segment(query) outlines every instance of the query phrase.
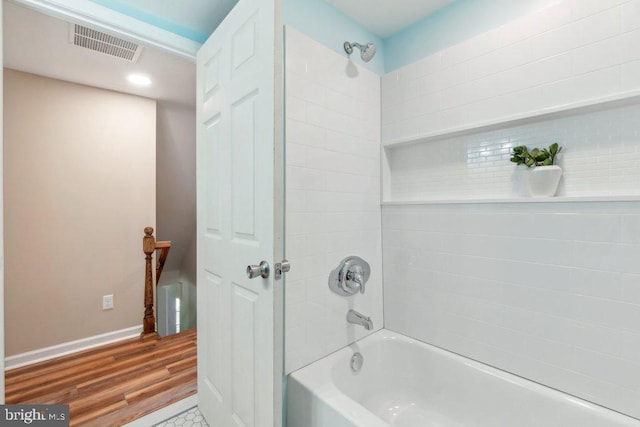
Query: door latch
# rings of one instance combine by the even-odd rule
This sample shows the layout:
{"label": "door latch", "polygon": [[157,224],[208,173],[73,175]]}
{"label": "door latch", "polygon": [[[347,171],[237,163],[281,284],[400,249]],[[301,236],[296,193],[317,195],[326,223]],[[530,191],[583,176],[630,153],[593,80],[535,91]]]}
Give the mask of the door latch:
{"label": "door latch", "polygon": [[280,280],[282,278],[282,274],[285,273],[289,272],[291,267],[290,263],[287,259],[283,259],[281,263],[276,263],[274,267],[275,271],[274,279],[276,280]]}

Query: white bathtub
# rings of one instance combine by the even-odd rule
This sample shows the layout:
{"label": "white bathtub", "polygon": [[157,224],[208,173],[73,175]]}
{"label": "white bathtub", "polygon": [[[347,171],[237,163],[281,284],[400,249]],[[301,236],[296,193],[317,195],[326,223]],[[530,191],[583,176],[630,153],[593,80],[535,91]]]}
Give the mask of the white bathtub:
{"label": "white bathtub", "polygon": [[[386,330],[382,330],[354,344],[289,375],[287,390],[287,427],[463,427],[640,427],[640,421],[451,353]],[[352,373],[349,361],[356,350],[364,356],[364,364],[359,373]]]}

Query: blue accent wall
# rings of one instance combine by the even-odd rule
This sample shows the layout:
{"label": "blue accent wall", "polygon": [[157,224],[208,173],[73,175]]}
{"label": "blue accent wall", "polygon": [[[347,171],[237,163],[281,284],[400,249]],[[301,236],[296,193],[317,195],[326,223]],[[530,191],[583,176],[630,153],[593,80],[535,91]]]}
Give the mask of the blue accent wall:
{"label": "blue accent wall", "polygon": [[385,71],[389,72],[417,61],[436,52],[459,43],[467,39],[507,23],[524,15],[559,1],[560,0],[456,0],[455,2],[407,28],[389,37],[384,41],[385,61]]}
{"label": "blue accent wall", "polygon": [[331,5],[322,0],[284,0],[284,23],[293,27],[322,44],[338,53],[346,56],[343,46],[344,41],[358,42],[364,44],[371,42],[376,43],[377,52],[374,58],[368,63],[361,61],[357,48],[352,55],[354,62],[367,68],[379,74],[383,74],[385,70],[385,56],[383,40]]}
{"label": "blue accent wall", "polygon": [[[372,42],[376,44],[377,54],[369,64],[361,61],[357,51],[352,54],[354,61],[379,74],[383,74],[410,64],[434,53],[509,22],[519,17],[562,0],[458,0],[411,26],[383,40],[360,24],[324,0],[283,0],[284,22],[338,53],[346,56],[343,47],[344,41],[354,41],[362,43]],[[157,27],[202,44],[209,36],[189,27],[149,13],[134,6],[135,2],[128,0],[90,0],[96,3]]]}
{"label": "blue accent wall", "polygon": [[207,40],[208,36],[190,28],[183,26],[162,18],[150,14],[117,0],[90,0],[93,2],[101,5],[138,20],[186,38],[202,44]]}

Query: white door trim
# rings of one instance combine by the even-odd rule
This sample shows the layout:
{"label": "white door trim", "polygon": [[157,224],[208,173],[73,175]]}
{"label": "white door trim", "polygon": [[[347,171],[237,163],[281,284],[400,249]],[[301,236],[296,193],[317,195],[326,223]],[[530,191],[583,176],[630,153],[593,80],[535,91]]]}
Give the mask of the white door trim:
{"label": "white door trim", "polygon": [[191,60],[195,62],[195,55],[201,44],[196,42],[146,23],[88,0],[9,0],[10,2],[36,10],[47,15],[52,16],[68,21],[88,26],[141,43],[145,45],[167,51]]}

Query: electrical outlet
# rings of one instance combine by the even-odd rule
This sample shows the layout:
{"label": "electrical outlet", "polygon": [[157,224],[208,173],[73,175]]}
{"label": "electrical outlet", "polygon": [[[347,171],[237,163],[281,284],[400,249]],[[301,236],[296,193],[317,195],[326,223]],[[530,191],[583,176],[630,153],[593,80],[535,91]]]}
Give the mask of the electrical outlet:
{"label": "electrical outlet", "polygon": [[105,310],[109,310],[114,308],[114,301],[113,294],[109,295],[105,295],[103,296],[102,309]]}

